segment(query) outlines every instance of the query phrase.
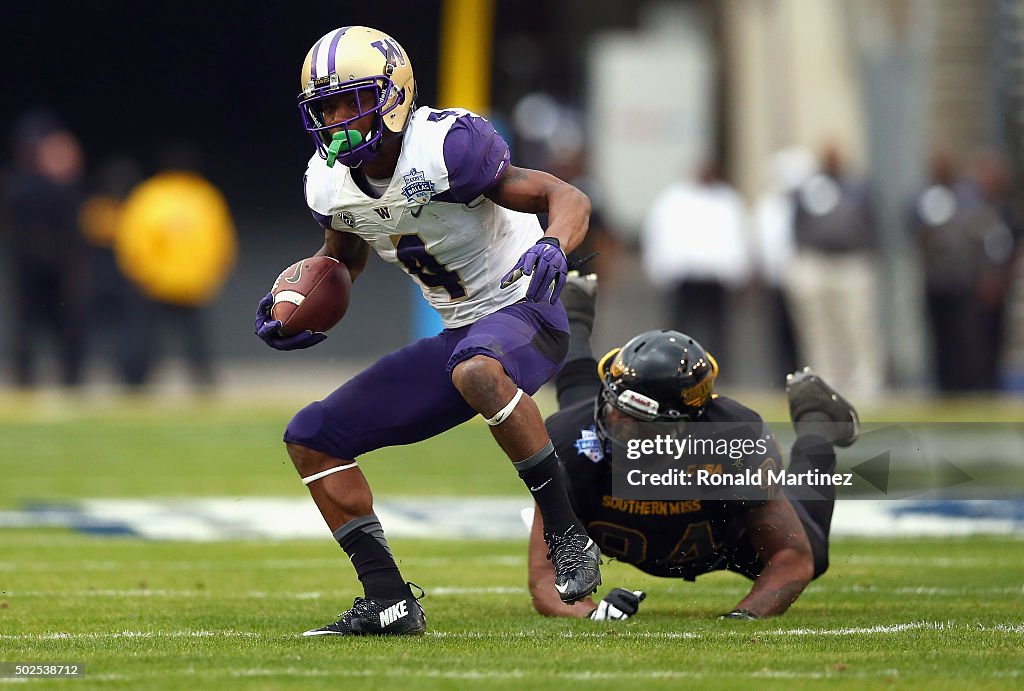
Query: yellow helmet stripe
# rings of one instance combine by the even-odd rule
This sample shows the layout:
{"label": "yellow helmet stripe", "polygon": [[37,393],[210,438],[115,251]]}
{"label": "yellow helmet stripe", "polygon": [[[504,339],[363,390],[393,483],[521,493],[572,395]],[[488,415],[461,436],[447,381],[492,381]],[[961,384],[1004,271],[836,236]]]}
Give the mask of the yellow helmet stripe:
{"label": "yellow helmet stripe", "polygon": [[603,380],[605,376],[607,364],[611,361],[612,358],[620,352],[621,348],[615,348],[604,355],[598,363],[598,367],[597,367],[599,376]]}

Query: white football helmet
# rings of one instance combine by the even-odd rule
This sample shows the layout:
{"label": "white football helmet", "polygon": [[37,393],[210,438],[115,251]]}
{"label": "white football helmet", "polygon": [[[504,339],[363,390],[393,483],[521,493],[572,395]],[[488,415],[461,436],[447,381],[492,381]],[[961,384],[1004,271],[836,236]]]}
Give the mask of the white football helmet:
{"label": "white football helmet", "polygon": [[[332,166],[335,158],[348,167],[356,167],[375,157],[381,145],[385,129],[394,133],[402,133],[415,106],[416,90],[411,61],[399,43],[383,32],[363,26],[347,26],[330,31],[317,41],[308,52],[301,70],[301,92],[297,98],[305,129],[311,134],[321,157]],[[373,102],[359,103],[359,114],[344,121],[327,124],[323,115],[323,99],[351,91],[365,94],[368,89],[374,89]],[[372,128],[365,138],[350,134],[349,124],[370,113],[376,114]],[[332,136],[329,130],[339,128],[336,135],[332,146]]]}

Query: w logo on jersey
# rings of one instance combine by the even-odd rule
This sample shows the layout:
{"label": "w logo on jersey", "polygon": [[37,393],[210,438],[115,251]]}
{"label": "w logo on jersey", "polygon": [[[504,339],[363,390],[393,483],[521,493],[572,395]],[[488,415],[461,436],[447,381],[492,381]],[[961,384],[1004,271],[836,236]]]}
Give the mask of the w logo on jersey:
{"label": "w logo on jersey", "polygon": [[409,173],[403,176],[405,185],[402,191],[410,203],[425,205],[429,202],[435,191],[435,184],[431,181],[425,180],[425,173],[412,168]]}
{"label": "w logo on jersey", "polygon": [[581,437],[575,443],[575,447],[578,453],[586,457],[594,463],[600,463],[604,458],[604,451],[602,443],[595,430],[594,425],[589,428],[581,430]]}

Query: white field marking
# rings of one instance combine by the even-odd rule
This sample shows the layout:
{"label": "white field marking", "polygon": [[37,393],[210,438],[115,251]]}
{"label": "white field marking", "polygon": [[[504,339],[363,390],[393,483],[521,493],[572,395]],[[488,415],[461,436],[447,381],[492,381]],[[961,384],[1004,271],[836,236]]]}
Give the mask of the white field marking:
{"label": "white field marking", "polygon": [[900,633],[912,630],[930,630],[943,631],[948,630],[1020,633],[1024,633],[1024,624],[1010,624],[984,625],[958,624],[954,622],[930,622],[922,621],[904,623],[892,625],[880,625],[869,627],[855,627],[832,629],[813,629],[809,628],[791,629],[781,629],[758,632],[766,635],[825,636],[866,635]]}
{"label": "white field marking", "polygon": [[[991,632],[1024,634],[1024,623],[988,625],[922,621],[866,627],[827,629],[803,628],[756,631],[757,635],[798,636],[827,636],[872,635],[900,633],[913,630],[957,631],[964,632]],[[32,641],[55,640],[161,639],[224,638],[248,638],[252,639],[290,637],[290,633],[270,634],[229,630],[219,631],[201,630],[187,631],[136,631],[75,633],[59,632],[36,634],[0,634],[0,640],[28,640]],[[530,630],[522,630],[513,632],[426,632],[427,637],[443,639],[523,639],[534,640],[555,637],[569,639],[575,638],[607,640],[607,633],[603,631],[579,632],[569,631],[553,635],[549,632],[541,632]],[[662,640],[695,639],[719,637],[722,633],[620,631],[615,638],[634,640]],[[742,630],[728,632],[749,635],[750,631]]]}
{"label": "white field marking", "polygon": [[938,568],[956,568],[975,567],[988,569],[995,568],[1008,568],[1015,569],[1020,567],[1020,561],[1013,559],[1006,560],[977,558],[926,557],[923,558],[908,556],[848,555],[832,561],[833,566],[837,566],[851,564],[862,565],[901,566]]}
{"label": "white field marking", "polygon": [[[705,677],[704,673],[681,670],[656,670],[609,672],[596,671],[576,672],[556,671],[542,666],[534,669],[488,670],[459,670],[413,669],[356,670],[346,669],[344,675],[373,678],[382,677],[419,677],[466,680],[507,679],[525,679],[534,677],[555,678],[576,680],[625,679],[666,679],[679,678],[692,679]],[[289,667],[284,669],[254,668],[227,672],[233,677],[267,677],[271,676],[334,677],[338,675],[337,670],[317,670],[301,669]],[[739,673],[735,676],[753,676],[748,674]]]}
{"label": "white field marking", "polygon": [[[342,593],[325,593],[317,591],[290,593],[286,592],[256,591],[221,591],[214,588],[201,590],[147,589],[92,589],[71,591],[47,590],[8,590],[3,592],[6,597],[74,597],[78,598],[101,597],[123,598],[138,597],[198,598],[215,597],[235,597],[249,599],[279,599],[316,600],[331,597],[353,597]],[[436,596],[513,594],[524,595],[528,592],[525,587],[480,587],[443,586],[428,588],[428,594]]]}
{"label": "white field marking", "polygon": [[[147,560],[130,562],[139,569],[158,568],[163,570],[184,569],[195,571],[237,570],[240,564],[262,569],[280,570],[325,569],[337,567],[348,562],[342,555],[337,558],[323,559],[269,559],[249,560],[197,561],[179,560],[160,562]],[[8,562],[0,563],[0,571],[23,571],[42,572],[65,571],[111,571],[124,569],[125,562],[112,560],[73,562],[62,560],[47,561],[34,560],[30,563],[20,563]],[[526,556],[494,555],[482,557],[398,557],[398,566],[442,566],[465,565],[502,566],[522,566],[526,564]]]}
{"label": "white field marking", "polygon": [[465,564],[471,564],[505,566],[518,566],[526,564],[526,556],[494,555],[495,556],[477,557],[415,557],[409,558],[397,557],[398,565],[431,566],[449,566]]}
{"label": "white field marking", "polygon": [[453,586],[443,587],[434,587],[429,589],[429,595],[480,595],[503,594],[526,594],[528,590],[524,587],[465,587]]}
{"label": "white field marking", "polygon": [[917,586],[895,587],[897,588],[869,585],[857,585],[837,587],[831,587],[825,584],[816,584],[814,589],[816,592],[833,594],[868,593],[906,595],[939,596],[1003,595],[1024,595],[1024,585],[1017,586],[978,588],[954,588]]}
{"label": "white field marking", "polygon": [[[1024,624],[1000,624],[992,625],[958,624],[954,622],[928,622],[923,621],[865,627],[854,627],[827,629],[815,628],[780,629],[756,631],[757,635],[792,636],[808,636],[821,635],[825,636],[874,635],[900,633],[911,630],[962,631],[1024,633]],[[551,635],[530,631],[508,632],[429,632],[425,635],[429,637],[461,639],[518,638]],[[721,635],[717,632],[696,633],[692,632],[652,632],[627,630],[617,632],[617,638],[640,639],[693,639],[710,638]],[[568,631],[559,635],[563,638],[606,638],[607,634],[601,631],[585,632],[576,632]],[[737,628],[735,632],[744,633]]]}
{"label": "white field marking", "polygon": [[[466,639],[470,640],[503,639],[530,639],[548,637],[551,633],[543,633],[530,630],[503,632],[477,632],[473,631],[463,632],[449,632],[427,631],[425,636],[442,639]],[[668,640],[689,639],[696,639],[704,637],[700,634],[689,632],[646,632],[620,631],[615,638],[646,639],[664,639]],[[603,630],[590,632],[565,632],[561,634],[555,634],[556,637],[567,638],[595,638],[607,640],[608,634]]]}
{"label": "white field marking", "polygon": [[77,562],[64,560],[51,562],[34,560],[30,563],[20,562],[12,562],[0,563],[0,571],[37,572],[70,571],[112,571],[124,569],[125,563],[118,561],[89,561]]}
{"label": "white field marking", "polygon": [[23,640],[34,641],[57,640],[88,640],[133,639],[152,639],[231,638],[251,638],[255,639],[267,637],[266,635],[254,632],[246,632],[229,630],[225,631],[215,631],[197,630],[191,631],[144,632],[137,631],[72,633],[64,632],[57,632],[38,634],[0,634],[0,640]]}
{"label": "white field marking", "polygon": [[23,590],[8,590],[3,592],[6,597],[73,597],[77,598],[100,597],[126,598],[131,597],[176,597],[189,598],[208,597],[215,594],[208,591],[201,590],[141,589],[104,589],[69,591]]}

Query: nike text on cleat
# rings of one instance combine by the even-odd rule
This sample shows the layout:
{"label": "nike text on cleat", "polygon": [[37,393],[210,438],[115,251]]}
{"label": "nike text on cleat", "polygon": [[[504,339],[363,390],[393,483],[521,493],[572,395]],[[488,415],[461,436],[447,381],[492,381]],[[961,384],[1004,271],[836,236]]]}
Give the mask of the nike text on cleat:
{"label": "nike text on cleat", "polygon": [[563,533],[545,533],[544,538],[548,546],[548,558],[552,561],[555,571],[555,588],[564,604],[572,604],[596,591],[601,582],[600,565],[600,551],[597,546],[582,529],[572,526]]}
{"label": "nike text on cleat", "polygon": [[859,419],[855,408],[844,398],[808,367],[787,376],[786,389],[789,402],[791,420],[797,425],[802,417],[810,413],[819,413],[828,418],[829,441],[838,446],[847,447],[853,444],[859,433]]}
{"label": "nike text on cleat", "polygon": [[415,635],[424,634],[426,627],[425,614],[417,599],[410,594],[409,597],[397,600],[378,600],[362,598],[356,598],[351,609],[341,614],[336,622],[317,629],[305,631],[302,636],[342,635],[359,636],[372,635]]}

